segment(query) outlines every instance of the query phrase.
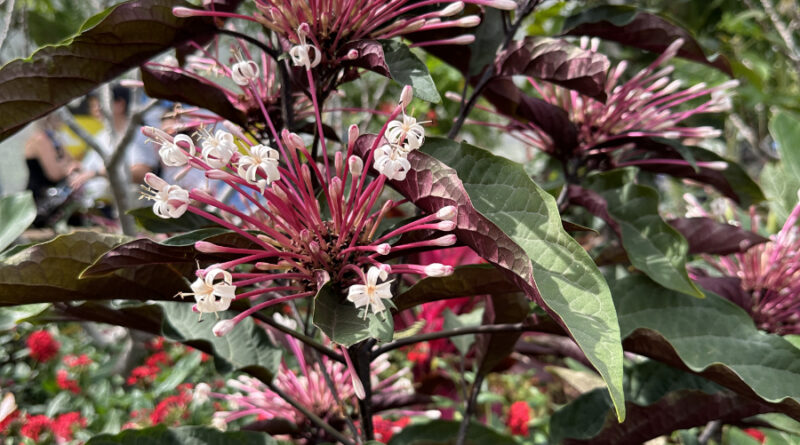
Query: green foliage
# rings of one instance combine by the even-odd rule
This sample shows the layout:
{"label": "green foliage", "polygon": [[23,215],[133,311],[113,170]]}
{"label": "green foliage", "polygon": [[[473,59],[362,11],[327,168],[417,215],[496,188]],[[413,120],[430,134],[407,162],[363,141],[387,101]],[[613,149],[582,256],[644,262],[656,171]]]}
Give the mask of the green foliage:
{"label": "green foliage", "polygon": [[314,300],[314,325],[321,329],[333,342],[348,347],[369,338],[374,338],[382,342],[387,342],[392,340],[394,333],[394,321],[388,311],[378,314],[371,311],[365,313],[365,308],[358,309],[350,302],[344,299],[344,295],[337,292],[330,282],[321,288]]}
{"label": "green foliage", "polygon": [[384,52],[385,62],[389,69],[392,79],[403,85],[412,85],[414,96],[426,101],[436,103],[442,102],[435,84],[426,66],[419,58],[415,56],[407,46],[399,42],[391,40],[380,41]]}
{"label": "green foliage", "polygon": [[33,198],[32,193],[28,191],[6,196],[0,199],[0,227],[4,228],[0,234],[0,251],[2,251],[17,239],[33,222],[36,216],[36,207]]}
{"label": "green foliage", "polygon": [[116,435],[105,435],[97,436],[88,441],[86,445],[135,445],[146,443],[161,445],[182,445],[186,444],[199,445],[222,445],[232,443],[247,445],[276,445],[277,441],[264,433],[244,431],[236,432],[223,432],[209,427],[185,427],[171,428],[162,425],[154,427],[138,430],[125,431]]}

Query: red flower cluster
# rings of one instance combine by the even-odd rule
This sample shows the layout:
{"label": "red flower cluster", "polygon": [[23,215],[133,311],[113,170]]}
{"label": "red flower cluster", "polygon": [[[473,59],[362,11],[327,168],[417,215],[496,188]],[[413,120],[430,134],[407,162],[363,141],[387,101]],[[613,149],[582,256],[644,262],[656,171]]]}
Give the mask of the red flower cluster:
{"label": "red flower cluster", "polygon": [[67,390],[72,392],[75,394],[80,394],[80,388],[77,381],[69,378],[68,370],[62,369],[57,371],[56,377],[56,381],[59,388],[63,390]]}
{"label": "red flower cluster", "polygon": [[517,401],[512,404],[510,408],[508,417],[507,424],[513,435],[526,436],[529,434],[530,408],[526,401]]}
{"label": "red flower cluster", "polygon": [[78,411],[65,413],[59,416],[52,422],[51,427],[54,434],[57,438],[63,441],[69,441],[73,440],[73,435],[78,428],[85,428],[87,423],[85,418],[82,417]]}
{"label": "red flower cluster", "polygon": [[82,354],[78,356],[70,354],[65,356],[62,361],[67,366],[71,368],[85,366],[91,365],[92,361],[86,354]]}
{"label": "red flower cluster", "polygon": [[20,412],[19,410],[15,410],[4,418],[0,423],[0,433],[6,434],[12,422],[19,417]]}
{"label": "red flower cluster", "polygon": [[382,418],[381,416],[373,416],[374,435],[376,440],[382,443],[388,443],[394,434],[402,430],[411,421],[407,416],[394,421]]}
{"label": "red flower cluster", "polygon": [[29,349],[31,357],[40,362],[47,362],[59,353],[60,344],[54,340],[50,333],[44,330],[33,332],[27,339],[26,342]]}
{"label": "red flower cluster", "polygon": [[187,419],[190,413],[187,408],[192,398],[192,390],[193,384],[183,384],[178,386],[179,394],[168,397],[158,403],[150,415],[150,420],[153,425],[164,423],[173,425],[177,425],[180,419]]}
{"label": "red flower cluster", "polygon": [[37,442],[39,441],[41,435],[51,429],[52,425],[52,420],[44,415],[28,416],[20,430],[20,434]]}
{"label": "red flower cluster", "polygon": [[161,366],[167,367],[172,363],[165,351],[158,351],[146,359],[145,364],[137,367],[132,370],[130,375],[127,380],[127,385],[134,385],[141,382],[149,383],[153,381],[161,370]]}

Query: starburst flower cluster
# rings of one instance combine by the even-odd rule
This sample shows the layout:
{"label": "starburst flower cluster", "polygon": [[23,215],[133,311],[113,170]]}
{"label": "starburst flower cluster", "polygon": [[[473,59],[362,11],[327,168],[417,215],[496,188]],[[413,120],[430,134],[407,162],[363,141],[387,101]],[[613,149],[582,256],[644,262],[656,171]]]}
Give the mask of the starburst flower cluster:
{"label": "starburst flower cluster", "polygon": [[[770,241],[750,247],[743,253],[719,257],[705,256],[706,261],[724,275],[739,278],[745,301],[733,301],[748,311],[759,329],[782,335],[793,334],[800,334],[800,228],[797,224],[800,213],[800,202],[798,202],[781,229],[777,234],[770,236]],[[757,233],[760,223],[754,208],[751,212],[751,230]],[[694,211],[703,211],[696,204]]]}
{"label": "starburst flower cluster", "polygon": [[[699,114],[720,112],[730,109],[730,92],[739,82],[732,80],[713,87],[701,82],[685,89],[680,80],[671,80],[670,75],[674,70],[674,66],[664,66],[673,59],[684,42],[678,38],[653,62],[626,81],[622,80],[628,64],[624,61],[609,70],[605,87],[607,98],[605,103],[566,88],[538,81],[530,76],[527,80],[544,101],[564,109],[578,129],[578,144],[577,151],[582,157],[614,152],[624,146],[625,139],[639,137],[655,137],[679,140],[690,145],[701,140],[718,137],[720,131],[710,127],[684,127],[679,125],[689,118]],[[512,120],[508,125],[498,125],[527,145],[550,154],[557,154],[558,148],[547,133],[533,123]],[[633,161],[623,165],[648,162],[685,163],[679,160],[658,159]],[[583,48],[596,52],[598,42],[584,39],[581,44]],[[697,164],[709,168],[725,169],[725,164],[701,163]],[[497,127],[498,124],[481,123]]]}
{"label": "starburst flower cluster", "polygon": [[[348,0],[328,2],[284,2],[269,0],[256,0],[255,4],[259,12],[252,17],[233,13],[176,7],[173,11],[178,17],[207,16],[226,18],[237,18],[254,21],[284,37],[293,44],[290,54],[295,65],[309,69],[323,62],[336,66],[342,58],[355,59],[359,54],[339,54],[339,50],[347,43],[365,39],[388,39],[422,31],[429,31],[447,28],[471,28],[480,24],[480,17],[474,14],[449,19],[462,13],[466,3],[506,10],[514,10],[518,4],[513,0],[422,1],[397,0]],[[474,42],[474,35],[464,34],[446,39],[418,42],[414,46],[439,45],[464,45]]]}
{"label": "starburst flower cluster", "polygon": [[[348,368],[343,364],[332,360],[325,356],[312,365],[307,362],[302,344],[293,337],[281,335],[278,340],[286,345],[296,359],[300,371],[296,371],[283,361],[273,383],[277,389],[291,395],[302,405],[309,408],[312,413],[327,421],[340,421],[352,414],[344,411],[344,405],[340,402],[356,396],[361,389],[357,380],[352,379]],[[213,391],[208,384],[198,384],[195,390],[195,400],[200,403],[204,403],[211,398],[227,402],[228,410],[218,411],[214,414],[213,425],[223,430],[227,428],[227,424],[237,419],[253,416],[260,420],[279,419],[287,419],[300,427],[310,424],[305,414],[295,408],[258,379],[243,375],[235,379],[228,380],[227,385],[235,393],[229,394]],[[390,397],[414,393],[411,384],[407,377],[410,373],[408,369],[404,369],[385,379],[377,378],[391,366],[383,355],[371,363],[372,388],[374,395]],[[325,374],[329,377],[336,394],[332,391]]]}
{"label": "starburst flower cluster", "polygon": [[[249,248],[223,246],[200,240],[194,246],[201,252],[233,255],[235,259],[200,269],[190,291],[179,295],[195,297],[194,310],[200,313],[216,313],[228,309],[234,300],[248,300],[252,306],[232,319],[219,322],[213,330],[216,335],[224,335],[249,315],[273,305],[315,295],[324,282],[332,281],[341,288],[349,290],[347,298],[363,311],[362,315],[384,312],[392,295],[388,280],[389,274],[409,273],[424,276],[443,276],[452,272],[452,267],[436,263],[424,266],[387,260],[390,253],[412,249],[433,249],[453,245],[456,241],[455,235],[444,234],[404,243],[400,236],[415,231],[453,231],[457,212],[452,205],[381,234],[378,229],[386,214],[402,203],[389,200],[379,203],[386,180],[403,180],[409,167],[406,155],[424,142],[424,128],[404,112],[411,99],[411,87],[405,87],[398,104],[363,159],[353,152],[360,132],[356,126],[350,127],[348,144],[334,154],[332,163],[325,155],[319,165],[300,136],[285,130],[278,135],[268,114],[264,116],[274,136],[272,141],[254,141],[235,125],[212,131],[206,128],[199,132],[201,149],[198,153],[192,140],[171,136],[155,128],[146,127],[143,132],[161,144],[161,156],[177,164],[184,159],[187,167],[202,170],[206,177],[229,186],[244,204],[236,207],[206,189],[185,190],[152,174],[146,176],[147,189],[143,197],[153,201],[153,211],[161,218],[177,218],[187,212],[194,213],[239,234],[251,243]],[[378,178],[368,180],[368,168],[374,168]],[[322,142],[322,153],[329,152]]]}

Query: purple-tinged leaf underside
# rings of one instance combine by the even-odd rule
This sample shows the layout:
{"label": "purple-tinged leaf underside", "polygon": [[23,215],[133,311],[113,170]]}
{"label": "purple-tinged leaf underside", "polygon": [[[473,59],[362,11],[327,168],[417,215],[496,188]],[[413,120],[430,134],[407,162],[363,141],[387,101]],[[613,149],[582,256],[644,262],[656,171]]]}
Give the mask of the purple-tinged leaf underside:
{"label": "purple-tinged leaf underside", "polygon": [[[618,325],[607,285],[601,274],[583,248],[564,231],[554,198],[537,186],[519,165],[481,149],[447,140],[430,138],[419,152],[411,152],[408,157],[412,167],[404,181],[390,181],[390,185],[423,210],[432,213],[447,205],[457,206],[458,212],[456,234],[460,241],[507,274],[527,295],[541,305],[567,329],[608,384],[620,419],[625,418],[621,388],[622,364],[621,349],[616,334]],[[357,152],[362,155],[372,146],[375,136],[365,135],[356,142]]]}
{"label": "purple-tinged leaf underside", "polygon": [[85,231],[79,231],[66,235],[61,235],[47,242],[32,246],[2,260],[0,270],[0,305],[16,305],[47,302],[66,302],[84,300],[109,300],[114,299],[143,300],[171,300],[176,293],[186,289],[184,277],[186,272],[178,265],[149,264],[118,271],[103,277],[79,279],[81,272],[110,249],[129,239],[121,236]]}
{"label": "purple-tinged leaf underside", "polygon": [[767,242],[768,239],[751,231],[742,229],[741,227],[719,222],[707,217],[695,217],[693,218],[679,218],[666,221],[673,227],[679,231],[688,242],[690,254],[703,253],[719,255],[726,255],[743,252],[755,245]]}
{"label": "purple-tinged leaf underside", "polygon": [[707,57],[699,43],[695,40],[687,30],[657,15],[639,10],[632,6],[618,5],[601,5],[581,12],[565,19],[562,33],[569,35],[597,37],[652,52],[661,53],[678,38],[682,38],[684,42],[678,52],[678,56],[713,67],[732,77],[733,73],[730,64],[726,58],[720,55],[714,58]]}
{"label": "purple-tinged leaf underside", "polygon": [[5,139],[31,121],[44,115],[72,100],[89,92],[101,84],[111,80],[166,50],[191,40],[214,34],[218,29],[211,18],[178,18],[171,13],[174,6],[187,6],[184,2],[176,0],[132,0],[113,7],[89,19],[82,27],[77,35],[58,45],[45,46],[26,59],[15,59],[0,69],[0,140]]}
{"label": "purple-tinged leaf underside", "polygon": [[605,87],[606,77],[610,64],[606,56],[601,54],[580,48],[560,39],[541,37],[528,37],[523,40],[512,42],[508,49],[498,54],[495,63],[495,73],[499,76],[525,75],[550,82],[579,92],[584,95],[594,98],[600,101],[605,101],[606,97]]}

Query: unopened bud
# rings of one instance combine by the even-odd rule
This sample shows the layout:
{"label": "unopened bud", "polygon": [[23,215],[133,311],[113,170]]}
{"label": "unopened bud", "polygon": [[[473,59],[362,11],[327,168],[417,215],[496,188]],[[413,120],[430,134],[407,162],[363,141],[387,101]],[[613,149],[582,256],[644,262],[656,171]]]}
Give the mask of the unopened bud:
{"label": "unopened bud", "polygon": [[452,206],[446,206],[442,208],[436,213],[436,217],[441,220],[446,220],[455,221],[457,215],[457,211],[456,207],[451,205]]}
{"label": "unopened bud", "polygon": [[413,97],[413,89],[411,85],[407,85],[403,87],[401,94],[400,99],[399,105],[400,103],[401,108],[405,109],[410,103]]}
{"label": "unopened bud", "polygon": [[452,266],[445,265],[438,263],[432,263],[424,267],[424,271],[427,276],[434,277],[439,277],[448,276],[452,274],[453,270]]}
{"label": "unopened bud", "polygon": [[505,10],[513,10],[517,8],[517,3],[513,0],[494,0],[487,3],[486,2],[486,6],[492,7],[496,9]]}
{"label": "unopened bud", "polygon": [[363,160],[357,156],[353,155],[348,159],[348,163],[350,174],[354,176],[354,177],[358,177],[362,174],[363,170]]}
{"label": "unopened bud", "polygon": [[714,170],[721,171],[726,170],[728,167],[728,163],[724,161],[714,161],[710,162],[702,162],[697,164],[702,167]]}
{"label": "unopened bud", "polygon": [[388,277],[389,273],[391,273],[391,266],[387,264],[381,264],[378,266],[381,271],[379,278],[382,280],[386,280]]}
{"label": "unopened bud", "polygon": [[188,17],[192,17],[196,16],[199,11],[195,9],[183,7],[174,7],[172,10],[174,16],[183,18]]}
{"label": "unopened bud", "polygon": [[481,18],[476,15],[470,15],[459,19],[456,21],[459,27],[475,27],[481,23]]}
{"label": "unopened bud", "polygon": [[337,176],[332,178],[329,187],[329,193],[330,195],[335,197],[341,195],[342,189],[342,184],[341,179]]}
{"label": "unopened bud", "polygon": [[204,253],[217,253],[221,252],[220,247],[212,243],[204,241],[197,241],[194,246],[197,251]]}
{"label": "unopened bud", "polygon": [[210,169],[205,171],[205,175],[208,179],[217,180],[223,180],[230,179],[231,174],[219,169]]}
{"label": "unopened bud", "polygon": [[456,235],[451,234],[450,235],[446,235],[436,239],[432,241],[434,245],[443,247],[450,246],[456,243],[457,239]]}
{"label": "unopened bud", "polygon": [[227,430],[227,423],[223,417],[220,417],[216,416],[212,419],[211,424],[211,426],[223,432]]}
{"label": "unopened bud", "polygon": [[320,251],[320,246],[318,242],[314,241],[313,241],[309,243],[309,250],[310,250],[312,254],[318,254]]}
{"label": "unopened bud", "polygon": [[357,50],[355,49],[350,49],[346,55],[346,58],[350,60],[354,60],[358,58],[359,54]]}
{"label": "unopened bud", "polygon": [[227,320],[222,320],[215,324],[212,330],[213,335],[220,337],[224,336],[230,332],[234,328],[236,324],[232,319],[225,319]]}
{"label": "unopened bud", "polygon": [[354,124],[349,127],[348,132],[348,143],[351,144],[355,142],[359,136],[360,132],[358,126]]}
{"label": "unopened bud", "polygon": [[343,158],[344,154],[340,151],[335,152],[334,161],[334,166],[336,173],[337,176],[340,176],[342,172],[343,166]]}
{"label": "unopened bud", "polygon": [[456,224],[454,221],[446,220],[438,223],[438,230],[443,231],[451,231],[455,229],[456,228]]}
{"label": "unopened bud", "polygon": [[391,250],[391,246],[387,243],[382,243],[376,247],[376,252],[381,255],[385,255],[389,254]]}
{"label": "unopened bud", "polygon": [[193,396],[193,401],[196,403],[202,404],[206,403],[209,399],[209,395],[211,391],[211,387],[207,383],[201,382],[196,385],[194,389]]}
{"label": "unopened bud", "polygon": [[447,17],[455,15],[461,12],[464,8],[464,3],[460,1],[451,4],[439,12],[439,17]]}

